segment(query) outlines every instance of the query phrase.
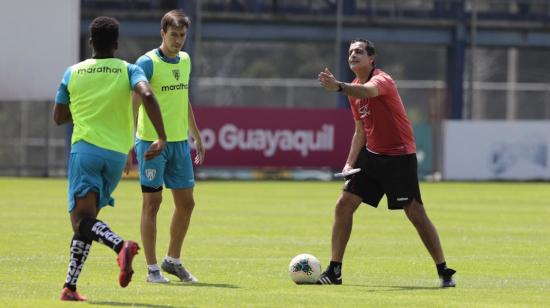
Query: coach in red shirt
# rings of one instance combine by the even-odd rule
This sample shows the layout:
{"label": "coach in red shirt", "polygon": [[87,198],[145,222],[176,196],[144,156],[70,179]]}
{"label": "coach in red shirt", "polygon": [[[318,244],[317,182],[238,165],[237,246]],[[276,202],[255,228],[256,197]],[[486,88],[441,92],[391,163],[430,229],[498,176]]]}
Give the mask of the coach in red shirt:
{"label": "coach in red shirt", "polygon": [[416,149],[412,127],[393,79],[386,73],[375,67],[375,47],[369,40],[357,39],[350,43],[348,58],[349,66],[356,76],[352,83],[339,82],[327,68],[319,74],[319,80],[322,87],[329,91],[341,92],[348,97],[355,122],[355,131],[346,163],[343,169],[343,173],[356,168],[361,168],[360,172],[347,176],[343,190],[335,209],[335,219],[332,235],[332,258],[330,264],[319,280],[318,284],[342,284],[341,270],[344,252],[351,233],[354,213],[362,201],[376,208],[385,193],[389,209],[403,209],[417,231],[435,263],[441,282],[441,287],[454,287],[455,283],[452,277],[455,271],[447,267],[437,231],[425,212],[418,184]]}

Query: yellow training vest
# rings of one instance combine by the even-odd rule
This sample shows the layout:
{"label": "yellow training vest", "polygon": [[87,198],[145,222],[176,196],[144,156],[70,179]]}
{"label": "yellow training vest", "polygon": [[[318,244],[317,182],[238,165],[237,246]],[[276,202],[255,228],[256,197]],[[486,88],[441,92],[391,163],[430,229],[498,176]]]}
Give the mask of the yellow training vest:
{"label": "yellow training vest", "polygon": [[128,73],[127,62],[116,58],[106,59],[89,59],[72,66],[68,89],[70,97],[70,109],[74,125],[71,143],[82,140],[102,148],[127,154],[133,143],[133,120],[130,79]]}
{"label": "yellow training vest", "polygon": [[[153,72],[150,82],[151,86],[159,104],[167,137],[167,141],[171,142],[188,140],[188,112],[189,104],[188,93],[191,64],[189,55],[184,52],[179,52],[180,61],[176,64],[164,62],[157,54],[155,49],[146,53],[153,63]],[[148,141],[153,141],[159,138],[151,122],[142,105],[139,110],[137,129],[136,135],[140,139]]]}

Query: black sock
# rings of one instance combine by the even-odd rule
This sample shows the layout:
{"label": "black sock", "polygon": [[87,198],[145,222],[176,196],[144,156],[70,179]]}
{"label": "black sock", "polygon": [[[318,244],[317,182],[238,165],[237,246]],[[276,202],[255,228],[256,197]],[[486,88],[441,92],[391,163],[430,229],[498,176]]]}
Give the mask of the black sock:
{"label": "black sock", "polygon": [[69,262],[66,280],[64,285],[64,289],[66,287],[75,292],[78,279],[89,253],[91,247],[92,241],[83,239],[83,238],[76,234],[75,233],[71,241],[70,250],[70,260]]}
{"label": "black sock", "polygon": [[443,272],[444,272],[447,267],[446,262],[442,262],[444,263],[436,264],[437,271],[440,276]]}
{"label": "black sock", "polygon": [[80,221],[79,228],[79,232],[82,237],[99,242],[111,248],[117,253],[122,249],[123,239],[118,236],[117,234],[110,230],[107,224],[101,221],[91,217],[85,217]]}
{"label": "black sock", "polygon": [[331,261],[329,265],[329,266],[328,270],[333,272],[337,277],[341,275],[342,265],[342,263],[340,262]]}

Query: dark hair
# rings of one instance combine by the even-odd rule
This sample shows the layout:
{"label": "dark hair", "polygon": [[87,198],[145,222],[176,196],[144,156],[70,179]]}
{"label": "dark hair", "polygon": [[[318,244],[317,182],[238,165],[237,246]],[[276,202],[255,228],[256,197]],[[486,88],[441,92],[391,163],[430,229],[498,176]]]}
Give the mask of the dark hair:
{"label": "dark hair", "polygon": [[165,14],[161,20],[161,27],[164,32],[168,31],[168,27],[172,26],[178,28],[182,27],[189,28],[190,24],[190,21],[188,17],[184,12],[184,11],[180,9],[176,9],[170,11]]}
{"label": "dark hair", "polygon": [[366,47],[365,49],[366,49],[368,55],[371,56],[375,55],[375,48],[373,43],[367,39],[357,38],[358,39],[353,39],[350,44],[357,43],[355,42],[360,42],[365,43]]}
{"label": "dark hair", "polygon": [[116,19],[111,17],[102,16],[94,19],[89,26],[90,36],[92,40],[92,43],[96,51],[108,52],[117,47],[118,42],[119,30],[119,23]]}

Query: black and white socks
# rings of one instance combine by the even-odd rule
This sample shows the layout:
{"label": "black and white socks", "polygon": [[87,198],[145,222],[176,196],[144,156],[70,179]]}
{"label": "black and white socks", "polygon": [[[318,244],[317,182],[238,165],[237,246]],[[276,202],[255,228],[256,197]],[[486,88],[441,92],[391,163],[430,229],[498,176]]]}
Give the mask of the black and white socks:
{"label": "black and white socks", "polygon": [[107,224],[101,221],[91,217],[85,217],[80,221],[79,228],[79,232],[82,237],[99,242],[111,248],[117,253],[122,249],[123,239],[111,230]]}
{"label": "black and white socks", "polygon": [[83,238],[76,234],[75,233],[71,241],[70,250],[70,257],[67,274],[66,280],[64,286],[73,291],[76,291],[76,287],[78,279],[89,253],[91,247],[92,241],[83,239]]}

